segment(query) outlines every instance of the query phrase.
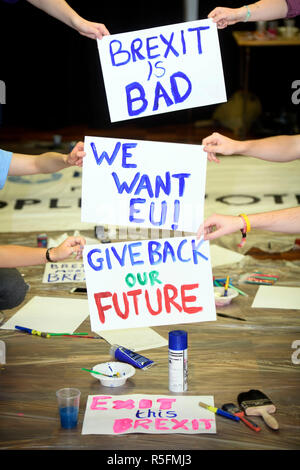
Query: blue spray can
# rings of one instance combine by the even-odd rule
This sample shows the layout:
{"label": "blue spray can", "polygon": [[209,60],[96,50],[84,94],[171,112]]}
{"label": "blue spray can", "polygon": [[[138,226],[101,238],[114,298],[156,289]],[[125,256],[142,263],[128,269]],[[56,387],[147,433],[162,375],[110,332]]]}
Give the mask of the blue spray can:
{"label": "blue spray can", "polygon": [[173,392],[183,392],[187,390],[188,363],[187,352],[188,345],[187,342],[187,332],[182,330],[175,330],[170,332],[169,333],[169,352],[168,356],[169,360],[169,390]]}

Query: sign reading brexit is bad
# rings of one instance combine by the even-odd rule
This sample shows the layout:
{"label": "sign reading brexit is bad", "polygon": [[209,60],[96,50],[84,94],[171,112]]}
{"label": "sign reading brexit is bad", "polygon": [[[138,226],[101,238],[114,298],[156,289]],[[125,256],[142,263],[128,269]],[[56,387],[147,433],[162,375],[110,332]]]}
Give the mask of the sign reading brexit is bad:
{"label": "sign reading brexit is bad", "polygon": [[209,19],[201,20],[106,36],[102,39],[97,41],[111,121],[114,122],[185,109],[215,104],[226,101],[226,93],[218,37],[217,26]]}
{"label": "sign reading brexit is bad", "polygon": [[216,320],[212,273],[209,250],[209,242],[191,237],[177,237],[175,238],[126,242],[103,245],[85,245],[83,255],[86,278],[91,327],[94,332],[117,329],[162,325],[168,325]]}
{"label": "sign reading brexit is bad", "polygon": [[155,142],[106,138],[85,137],[85,147],[86,156],[83,163],[81,221],[87,222],[112,225],[140,227],[146,227],[155,229],[176,230],[195,233],[203,219],[206,175],[207,156],[202,146],[194,145]]}

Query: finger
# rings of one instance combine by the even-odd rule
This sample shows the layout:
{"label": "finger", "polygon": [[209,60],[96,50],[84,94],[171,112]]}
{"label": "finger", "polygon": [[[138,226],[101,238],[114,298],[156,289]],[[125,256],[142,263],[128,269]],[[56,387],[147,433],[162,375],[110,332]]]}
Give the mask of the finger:
{"label": "finger", "polygon": [[77,247],[73,247],[71,251],[71,255],[72,255],[77,259],[79,259],[82,255],[82,249],[81,251],[80,247],[76,246]]}
{"label": "finger", "polygon": [[207,152],[207,159],[211,162],[216,162],[216,159],[215,154],[209,152],[208,154]]}
{"label": "finger", "polygon": [[86,243],[85,239],[83,237],[79,236],[70,236],[66,241],[69,245],[71,247],[76,248],[76,246],[80,246],[81,244],[83,247]]}
{"label": "finger", "polygon": [[215,153],[220,153],[220,146],[217,144],[207,144],[206,146],[205,144],[204,151],[206,151],[208,153],[217,154]]}
{"label": "finger", "polygon": [[210,153],[207,155],[210,155],[209,161],[212,161],[216,163],[220,163],[220,161],[216,156],[214,153]]}
{"label": "finger", "polygon": [[221,236],[223,234],[219,232],[221,231],[219,230],[215,230],[215,231],[207,233],[206,234],[205,232],[204,239],[209,241],[212,240],[213,240]]}
{"label": "finger", "polygon": [[96,24],[97,32],[97,37],[98,39],[102,39],[105,36],[110,35],[110,34],[107,28],[102,24],[98,24],[97,26]]}
{"label": "finger", "polygon": [[[87,37],[91,39],[97,39],[97,34],[89,33],[87,33],[79,31],[79,34],[83,36]],[[101,38],[102,37],[98,38],[101,39]]]}
{"label": "finger", "polygon": [[202,141],[202,145],[206,146],[209,145],[218,145],[220,141],[222,136],[221,135],[217,133],[214,133],[209,136],[203,139]]}
{"label": "finger", "polygon": [[220,8],[218,7],[214,9],[208,14],[208,18],[210,18],[214,19],[216,15],[217,15]]}
{"label": "finger", "polygon": [[218,22],[222,20],[226,20],[226,12],[222,9],[216,9],[215,14],[214,12],[213,20],[216,22]]}
{"label": "finger", "polygon": [[86,241],[84,237],[79,236],[75,237],[76,239],[76,243],[81,246],[84,246],[86,243]]}
{"label": "finger", "polygon": [[77,237],[73,237],[73,239],[71,241],[71,246],[75,248],[83,246],[87,243],[86,242],[84,238],[80,236],[75,236]]}
{"label": "finger", "polygon": [[213,137],[213,134],[210,135],[206,137],[202,140],[202,145],[204,145],[212,141]]}
{"label": "finger", "polygon": [[217,25],[218,29],[223,29],[227,27],[229,23],[224,20],[222,20],[218,22]]}
{"label": "finger", "polygon": [[75,245],[77,246],[72,247],[72,252],[73,254],[77,254],[82,252],[82,247],[79,245]]}
{"label": "finger", "polygon": [[109,31],[103,23],[102,28],[102,34],[105,35],[110,35],[110,32]]}
{"label": "finger", "polygon": [[203,234],[204,224],[201,224],[198,229],[196,237],[198,239],[200,239]]}

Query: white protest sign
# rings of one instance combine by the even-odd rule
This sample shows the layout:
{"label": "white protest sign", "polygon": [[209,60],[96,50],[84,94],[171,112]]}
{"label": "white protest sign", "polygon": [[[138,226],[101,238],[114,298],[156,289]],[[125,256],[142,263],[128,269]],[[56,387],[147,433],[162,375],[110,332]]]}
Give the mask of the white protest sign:
{"label": "white protest sign", "polygon": [[172,434],[179,433],[190,434],[207,433],[212,434],[216,432],[215,414],[199,406],[199,402],[203,402],[211,406],[214,406],[213,396],[170,396],[141,394],[129,395],[119,395],[115,397],[104,395],[92,395],[88,396],[82,430],[82,434],[98,434],[121,435],[131,433],[166,434]]}
{"label": "white protest sign", "polygon": [[216,24],[210,19],[205,19],[143,30],[106,36],[97,41],[109,109],[111,122],[119,121],[214,104],[226,101],[226,93]]}
{"label": "white protest sign", "polygon": [[81,221],[122,226],[145,227],[192,232],[196,232],[203,219],[206,176],[207,156],[202,146],[123,139],[91,137],[85,137],[85,147],[86,156],[83,162],[82,189],[82,202]]}
{"label": "white protest sign", "polygon": [[216,316],[209,248],[209,241],[197,240],[193,237],[177,237],[167,239],[134,241],[102,245],[89,245],[84,247],[83,255],[86,278],[91,327],[94,332],[99,332],[107,330],[163,325],[169,325],[217,320]]}
{"label": "white protest sign", "polygon": [[81,282],[85,282],[84,266],[82,262],[64,262],[60,263],[46,263],[43,278],[43,283],[49,283]]}

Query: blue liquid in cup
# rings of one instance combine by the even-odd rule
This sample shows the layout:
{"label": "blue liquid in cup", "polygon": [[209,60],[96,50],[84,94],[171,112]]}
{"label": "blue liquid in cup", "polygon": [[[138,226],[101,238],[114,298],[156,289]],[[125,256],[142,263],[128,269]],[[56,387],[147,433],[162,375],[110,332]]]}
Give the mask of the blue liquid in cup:
{"label": "blue liquid in cup", "polygon": [[68,407],[60,408],[60,412],[61,426],[66,429],[70,429],[76,427],[78,418],[78,408],[73,406]]}

